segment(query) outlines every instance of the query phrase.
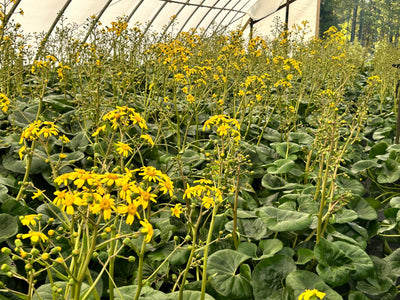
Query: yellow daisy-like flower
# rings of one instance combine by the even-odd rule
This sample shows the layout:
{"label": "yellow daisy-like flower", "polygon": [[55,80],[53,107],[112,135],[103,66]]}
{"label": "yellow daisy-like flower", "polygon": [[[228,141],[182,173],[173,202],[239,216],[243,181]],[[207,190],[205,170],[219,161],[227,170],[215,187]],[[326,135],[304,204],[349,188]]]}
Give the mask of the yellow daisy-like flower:
{"label": "yellow daisy-like flower", "polygon": [[70,192],[67,192],[62,202],[62,209],[64,212],[65,210],[67,214],[72,215],[74,214],[74,205],[80,206],[85,205],[87,205],[86,201],[79,197],[79,194]]}
{"label": "yellow daisy-like flower", "polygon": [[182,205],[180,203],[176,204],[172,209],[171,207],[171,215],[176,217],[179,218],[180,218],[180,214],[182,213]]}
{"label": "yellow daisy-like flower", "polygon": [[173,195],[174,186],[172,180],[170,180],[168,176],[165,175],[165,177],[166,177],[164,181],[160,181],[159,183],[160,187],[160,191],[164,192],[162,193],[164,194],[169,193],[169,196],[172,197]]}
{"label": "yellow daisy-like flower", "polygon": [[229,125],[225,124],[221,124],[217,129],[217,133],[221,136],[225,136],[228,135],[228,131],[231,127]]}
{"label": "yellow daisy-like flower", "polygon": [[152,181],[156,182],[156,180],[160,180],[160,177],[161,179],[163,175],[162,172],[151,166],[145,166],[139,169],[143,172],[139,173],[139,175],[143,176],[143,179],[151,182]]}
{"label": "yellow daisy-like flower", "polygon": [[92,213],[96,214],[102,211],[103,213],[104,220],[110,220],[112,211],[116,211],[115,205],[114,204],[115,200],[109,196],[111,194],[107,194],[103,196],[101,200],[96,203],[93,204],[91,208]]}
{"label": "yellow daisy-like flower", "polygon": [[105,131],[106,127],[106,125],[104,125],[102,126],[97,128],[96,131],[91,135],[94,137],[100,134],[100,132]]}
{"label": "yellow daisy-like flower", "polygon": [[23,159],[25,155],[26,146],[24,145],[19,149],[18,153],[20,160],[24,160]]}
{"label": "yellow daisy-like flower", "polygon": [[142,220],[144,221],[140,221],[140,223],[143,227],[141,231],[142,233],[146,234],[145,241],[147,243],[149,243],[150,242],[153,235],[153,228],[151,224],[149,223],[147,219]]}
{"label": "yellow daisy-like flower", "polygon": [[127,157],[129,153],[132,153],[133,151],[131,147],[127,144],[120,142],[118,142],[115,144],[117,148],[116,149],[118,154],[123,155],[121,156]]}
{"label": "yellow daisy-like flower", "polygon": [[157,195],[151,193],[151,187],[148,187],[147,190],[143,190],[142,188],[139,188],[139,196],[135,199],[139,204],[143,206],[144,210],[145,209],[147,208],[150,201],[152,201],[156,203],[155,197],[157,197]]}
{"label": "yellow daisy-like flower", "polygon": [[211,208],[209,207],[214,207],[215,203],[213,198],[208,196],[204,196],[202,199],[202,205],[207,209]]}
{"label": "yellow daisy-like flower", "polygon": [[317,290],[318,289],[314,289],[312,290],[306,289],[303,293],[299,295],[298,300],[309,300],[316,299],[316,296],[318,299],[322,299],[324,298],[326,294]]}
{"label": "yellow daisy-like flower", "polygon": [[140,217],[138,213],[137,212],[139,205],[136,201],[128,201],[128,205],[120,205],[117,210],[118,213],[121,214],[127,214],[127,216],[126,223],[130,225],[134,222],[135,216],[139,218],[140,220]]}
{"label": "yellow daisy-like flower", "polygon": [[151,137],[152,136],[150,136],[146,134],[145,135],[141,135],[140,138],[144,139],[146,141],[153,146],[154,146],[154,142]]}
{"label": "yellow daisy-like flower", "polygon": [[31,199],[35,199],[41,197],[43,195],[44,191],[43,191],[39,189],[38,188],[37,192],[35,192],[31,198]]}
{"label": "yellow daisy-like flower", "polygon": [[122,181],[121,175],[114,173],[106,173],[106,174],[101,177],[103,177],[100,182],[107,185],[108,186],[112,186],[114,183],[116,186],[120,186],[122,184],[121,179]]}
{"label": "yellow daisy-like flower", "polygon": [[28,226],[30,225],[35,226],[37,224],[36,221],[39,217],[39,215],[35,214],[30,214],[32,215],[28,215],[22,216],[21,215],[20,220],[22,224],[23,225]]}
{"label": "yellow daisy-like flower", "polygon": [[44,234],[40,232],[34,231],[30,231],[30,232],[26,234],[22,234],[22,239],[30,238],[32,243],[36,243],[40,241],[45,242],[48,240],[48,237]]}
{"label": "yellow daisy-like flower", "polygon": [[5,94],[1,93],[0,94],[0,105],[1,109],[5,114],[8,110],[8,108],[10,104],[10,100],[9,99]]}

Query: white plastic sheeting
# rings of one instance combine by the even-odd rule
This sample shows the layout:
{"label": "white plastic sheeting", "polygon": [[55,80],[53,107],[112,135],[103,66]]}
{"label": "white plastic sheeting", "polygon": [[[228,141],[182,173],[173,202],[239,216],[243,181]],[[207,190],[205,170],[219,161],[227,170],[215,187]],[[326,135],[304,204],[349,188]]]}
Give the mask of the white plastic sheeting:
{"label": "white plastic sheeting", "polygon": [[[72,0],[63,15],[66,23],[77,23],[83,31],[87,18],[91,16],[97,16],[108,3],[109,4],[99,19],[103,25],[108,25],[119,17],[130,16],[130,24],[141,23],[146,29],[159,32],[167,31],[186,31],[192,28],[201,28],[207,30],[214,30],[222,25],[232,29],[242,26],[251,18],[255,23],[255,28],[259,34],[266,35],[270,33],[274,18],[279,17],[281,22],[285,22],[286,6],[286,0],[112,0]],[[15,22],[20,22],[25,33],[40,32],[47,32],[67,0],[21,0],[17,12],[20,8],[24,11],[24,15],[15,14],[12,18]],[[318,0],[292,0],[289,9],[289,28],[294,24],[307,20],[311,28],[310,35],[314,35],[317,24],[317,10]],[[174,24],[170,25],[172,15],[177,19]]]}

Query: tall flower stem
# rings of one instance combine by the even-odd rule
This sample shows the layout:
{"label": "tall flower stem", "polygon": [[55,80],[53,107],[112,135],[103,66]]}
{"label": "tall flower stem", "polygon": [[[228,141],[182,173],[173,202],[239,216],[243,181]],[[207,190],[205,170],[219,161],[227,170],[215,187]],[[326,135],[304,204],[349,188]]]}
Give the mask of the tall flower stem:
{"label": "tall flower stem", "polygon": [[146,244],[146,240],[144,236],[141,248],[139,255],[138,275],[137,277],[138,283],[136,292],[134,300],[138,300],[140,295],[140,294],[143,284],[142,280],[143,276],[143,265],[145,248]]}
{"label": "tall flower stem", "polygon": [[204,250],[204,254],[203,259],[204,259],[203,264],[203,269],[202,280],[201,291],[200,300],[204,300],[205,299],[205,295],[207,282],[207,263],[208,257],[209,247],[212,237],[216,214],[219,206],[217,202],[214,207],[212,213],[212,218],[211,218],[209,230],[206,243]]}

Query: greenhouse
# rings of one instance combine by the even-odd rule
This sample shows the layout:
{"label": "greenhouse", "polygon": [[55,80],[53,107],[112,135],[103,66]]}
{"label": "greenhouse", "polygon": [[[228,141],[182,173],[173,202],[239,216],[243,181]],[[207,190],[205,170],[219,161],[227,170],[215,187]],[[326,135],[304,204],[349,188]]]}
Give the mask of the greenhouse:
{"label": "greenhouse", "polygon": [[47,300],[65,299],[84,300],[124,299],[129,300],[224,300],[399,299],[400,269],[400,3],[388,0],[143,0],[1,0],[0,6],[0,299]]}

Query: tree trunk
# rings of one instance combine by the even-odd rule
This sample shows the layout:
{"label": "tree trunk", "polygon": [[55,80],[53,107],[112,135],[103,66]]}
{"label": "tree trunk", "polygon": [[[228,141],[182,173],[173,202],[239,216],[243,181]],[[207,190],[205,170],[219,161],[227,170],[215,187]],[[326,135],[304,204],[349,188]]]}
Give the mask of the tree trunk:
{"label": "tree trunk", "polygon": [[356,26],[357,20],[358,4],[359,3],[356,3],[353,9],[352,23],[351,30],[351,37],[350,41],[353,42],[355,38]]}

